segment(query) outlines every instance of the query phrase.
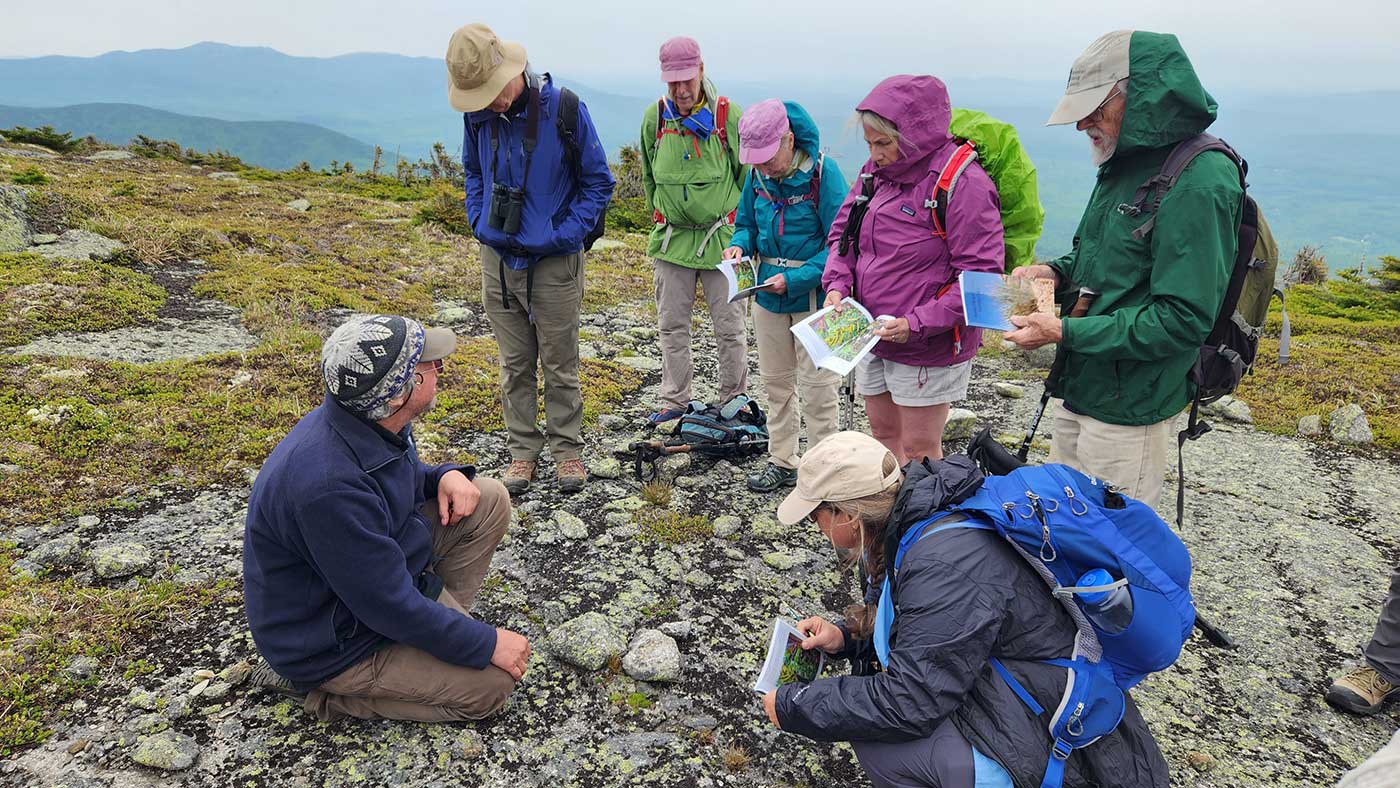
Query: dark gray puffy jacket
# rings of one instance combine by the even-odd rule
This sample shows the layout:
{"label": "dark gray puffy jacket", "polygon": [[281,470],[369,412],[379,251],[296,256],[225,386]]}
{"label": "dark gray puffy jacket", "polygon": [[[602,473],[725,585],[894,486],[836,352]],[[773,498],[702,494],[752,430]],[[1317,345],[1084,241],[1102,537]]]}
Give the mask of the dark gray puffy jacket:
{"label": "dark gray puffy jacket", "polygon": [[[903,741],[927,736],[948,717],[978,751],[1000,763],[1012,775],[1017,788],[1038,788],[1052,743],[1047,730],[1050,712],[1037,718],[994,671],[988,659],[996,656],[1047,711],[1058,708],[1067,671],[1037,661],[1071,656],[1076,631],[1072,620],[1028,564],[994,531],[951,528],[924,538],[910,547],[901,562],[895,593],[897,613],[891,635],[890,666],[883,672],[820,679],[807,685],[787,684],[778,690],[777,711],[782,730],[826,741],[872,740]],[[1131,697],[1123,720],[1113,734],[1070,756],[1064,784],[1068,788],[1168,788],[1168,767]],[[891,522],[900,534],[946,504],[947,491],[966,490],[968,480],[958,476],[977,472],[963,457],[951,462],[911,465]],[[872,649],[869,641],[850,641],[845,655],[861,666]]]}

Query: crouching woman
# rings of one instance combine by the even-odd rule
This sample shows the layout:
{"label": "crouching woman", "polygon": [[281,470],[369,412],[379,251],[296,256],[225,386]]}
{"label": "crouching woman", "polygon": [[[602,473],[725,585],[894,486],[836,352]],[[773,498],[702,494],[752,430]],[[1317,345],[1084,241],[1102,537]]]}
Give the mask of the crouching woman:
{"label": "crouching woman", "polygon": [[[835,547],[856,552],[871,590],[864,605],[850,607],[843,622],[808,617],[797,626],[809,634],[802,646],[851,660],[852,674],[781,686],[763,699],[769,719],[780,729],[821,741],[850,741],[864,770],[875,786],[962,788],[1040,786],[1050,753],[1049,714],[1034,715],[992,666],[995,658],[1046,709],[1055,710],[1063,693],[1067,671],[1039,662],[1073,655],[1076,625],[1031,567],[993,530],[930,527],[904,554],[891,590],[895,616],[879,655],[874,640],[875,609],[886,566],[903,532],[975,490],[981,476],[967,457],[911,463],[902,474],[892,453],[872,437],[845,431],[823,440],[799,461],[796,487],[778,509],[779,520],[792,525],[809,518]],[[1071,787],[1167,788],[1167,765],[1131,697],[1124,718],[1113,733],[1069,756],[1063,785]]]}

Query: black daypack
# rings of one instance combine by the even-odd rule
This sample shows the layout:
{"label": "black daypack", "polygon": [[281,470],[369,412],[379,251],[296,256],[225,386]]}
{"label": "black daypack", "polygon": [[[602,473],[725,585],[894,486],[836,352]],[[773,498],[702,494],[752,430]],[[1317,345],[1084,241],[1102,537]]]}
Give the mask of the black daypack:
{"label": "black daypack", "polygon": [[766,416],[755,401],[741,394],[721,406],[710,405],[699,401],[691,401],[680,419],[675,435],[680,442],[689,445],[691,451],[713,456],[732,458],[744,457],[768,451],[768,437],[766,426]]}
{"label": "black daypack", "polygon": [[[1217,151],[1227,155],[1239,170],[1241,188],[1244,193],[1236,256],[1227,289],[1213,325],[1188,376],[1195,387],[1187,428],[1178,433],[1178,472],[1177,525],[1182,525],[1184,509],[1184,467],[1181,450],[1187,440],[1195,440],[1210,431],[1212,426],[1199,418],[1199,408],[1234,392],[1245,375],[1252,369],[1272,296],[1284,302],[1283,292],[1274,286],[1279,259],[1277,246],[1258,206],[1247,190],[1248,163],[1232,148],[1219,138],[1203,133],[1179,142],[1168,156],[1159,172],[1136,189],[1132,202],[1119,206],[1118,211],[1129,217],[1147,216],[1147,220],[1132,233],[1136,240],[1149,236],[1162,201],[1190,163],[1203,153]],[[1278,362],[1285,365],[1289,357],[1290,330],[1285,305]]]}
{"label": "black daypack", "polygon": [[[560,87],[556,124],[559,137],[563,146],[565,162],[571,169],[574,178],[576,190],[581,188],[582,166],[582,151],[578,139],[579,107],[579,96],[566,87]],[[607,205],[598,217],[595,225],[586,235],[582,244],[585,251],[591,250],[596,241],[604,235],[606,222]]]}

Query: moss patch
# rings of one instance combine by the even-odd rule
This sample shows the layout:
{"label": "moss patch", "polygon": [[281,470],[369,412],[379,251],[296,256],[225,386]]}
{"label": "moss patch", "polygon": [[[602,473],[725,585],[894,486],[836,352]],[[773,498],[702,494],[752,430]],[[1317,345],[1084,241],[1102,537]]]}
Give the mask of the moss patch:
{"label": "moss patch", "polygon": [[666,544],[678,544],[699,541],[713,537],[713,525],[706,517],[699,515],[691,515],[681,514],[673,510],[650,506],[638,510],[634,516],[634,520],[640,527],[641,539]]}
{"label": "moss patch", "polygon": [[96,331],[122,327],[151,321],[165,299],[165,291],[144,275],[120,266],[92,261],[54,260],[30,254],[0,254],[0,347],[20,344],[35,336],[62,331]]}

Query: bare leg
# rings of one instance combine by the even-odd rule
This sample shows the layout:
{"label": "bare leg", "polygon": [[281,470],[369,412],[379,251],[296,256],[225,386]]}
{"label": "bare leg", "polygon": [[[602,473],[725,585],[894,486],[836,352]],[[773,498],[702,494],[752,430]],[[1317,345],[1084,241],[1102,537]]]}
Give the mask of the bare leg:
{"label": "bare leg", "polygon": [[909,407],[896,405],[900,422],[899,433],[905,458],[916,460],[926,457],[939,461],[943,456],[941,444],[945,425],[950,411],[950,403],[929,406]]}
{"label": "bare leg", "polygon": [[901,466],[907,462],[907,458],[901,436],[902,423],[900,406],[894,404],[890,393],[886,392],[876,395],[865,395],[866,411],[873,435],[878,440],[895,455]]}

